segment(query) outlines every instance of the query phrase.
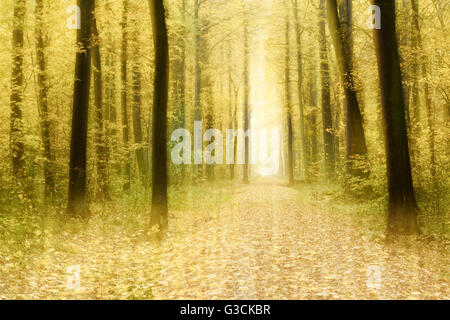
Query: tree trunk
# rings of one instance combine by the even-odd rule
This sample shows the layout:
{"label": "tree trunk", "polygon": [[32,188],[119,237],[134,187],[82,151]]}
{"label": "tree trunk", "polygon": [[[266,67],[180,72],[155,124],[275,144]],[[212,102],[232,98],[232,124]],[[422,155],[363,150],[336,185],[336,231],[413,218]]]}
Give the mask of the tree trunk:
{"label": "tree trunk", "polygon": [[168,216],[167,189],[168,184],[167,157],[166,143],[167,139],[167,114],[168,92],[168,76],[169,60],[168,39],[163,0],[149,0],[152,22],[155,56],[155,67],[154,90],[153,113],[152,152],[152,197],[151,220],[151,225],[159,224],[166,228]]}
{"label": "tree trunk", "polygon": [[[410,17],[409,12],[409,8],[410,0],[401,0],[401,11],[400,18],[398,18],[398,28],[397,32],[399,37],[400,52],[402,48],[408,48],[409,41],[410,35],[409,21]],[[405,105],[405,114],[407,125],[408,132],[411,132],[411,122],[409,110],[409,97],[410,93],[408,72],[403,72],[403,81],[409,85],[405,85],[403,90]],[[400,60],[401,66],[405,63],[405,58],[400,54]]]}
{"label": "tree trunk", "polygon": [[10,115],[10,146],[12,161],[12,170],[14,178],[14,183],[23,186],[24,180],[24,167],[25,163],[24,154],[24,140],[22,113],[23,104],[24,76],[23,70],[24,50],[24,21],[26,10],[26,0],[15,0],[14,5],[13,33],[12,38],[12,63],[11,86],[10,106],[11,110]]}
{"label": "tree trunk", "polygon": [[[249,98],[250,90],[249,67],[249,38],[248,23],[247,13],[245,13],[244,28],[244,131],[247,132],[250,128],[250,113]],[[243,168],[243,183],[248,185],[249,181],[249,173],[250,151],[250,139],[247,135],[245,138],[245,162]]]}
{"label": "tree trunk", "polygon": [[122,132],[123,142],[125,150],[125,183],[122,189],[127,192],[130,190],[131,178],[131,165],[130,161],[129,140],[129,127],[127,99],[127,71],[128,49],[128,7],[129,5],[128,0],[123,0],[122,28],[122,38],[121,61],[121,100],[122,122]]}
{"label": "tree trunk", "polygon": [[390,0],[373,0],[372,3],[380,7],[381,13],[382,29],[374,29],[374,38],[378,64],[382,103],[383,119],[385,134],[385,141],[389,199],[388,234],[398,233],[405,234],[418,233],[417,216],[417,206],[414,193],[409,152],[407,130],[405,118],[405,106],[403,93],[399,54],[396,36],[395,13],[395,3]]}
{"label": "tree trunk", "polygon": [[[143,134],[142,127],[141,111],[142,101],[141,93],[142,87],[141,81],[142,81],[140,57],[138,29],[135,27],[133,35],[132,71],[132,117],[134,140],[136,147],[135,154],[139,173],[139,177],[144,185],[146,184],[145,178],[146,174],[146,170]],[[133,27],[137,25],[135,18],[132,22]]]}
{"label": "tree trunk", "polygon": [[[231,59],[232,51],[231,45],[232,44],[228,43],[228,55],[227,53],[228,62],[227,60],[228,66],[227,74],[228,78],[228,123],[229,129],[234,129],[234,121],[233,114],[234,116],[233,108],[234,104],[233,93],[232,69],[232,57]],[[230,180],[233,180],[235,175],[234,168],[234,163],[229,165],[230,175]],[[235,143],[235,141],[233,138],[233,143]]]}
{"label": "tree trunk", "polygon": [[[429,81],[424,81],[424,94],[429,134],[430,159],[431,163],[430,172],[432,177],[433,191],[433,195],[437,195],[437,185],[436,168],[435,135],[434,120],[435,114],[432,102],[432,98]],[[429,73],[428,68],[428,60],[423,51],[422,40],[419,19],[419,11],[418,2],[414,0],[411,0],[414,16],[413,21],[414,35],[416,38],[416,52],[420,52],[420,54],[416,54],[416,62],[421,61],[422,66],[421,69],[422,74],[425,79],[427,78]],[[420,120],[420,111],[418,111],[418,120]],[[416,129],[420,130],[420,126]]]}
{"label": "tree trunk", "polygon": [[309,170],[309,154],[307,150],[307,145],[305,129],[304,102],[303,104],[303,79],[302,56],[301,33],[301,28],[299,19],[298,14],[298,5],[297,0],[294,0],[294,15],[296,34],[297,67],[298,75],[298,80],[297,85],[299,109],[300,117],[300,129],[302,152],[303,157],[302,157],[304,176],[306,177]]}
{"label": "tree trunk", "polygon": [[97,177],[97,185],[96,196],[97,200],[102,201],[110,199],[108,188],[108,176],[106,143],[104,119],[103,96],[103,89],[102,72],[101,57],[97,24],[96,11],[93,16],[92,27],[92,60],[94,84],[94,98],[96,121],[95,147],[96,155]]}
{"label": "tree trunk", "polygon": [[336,0],[327,0],[327,12],[330,31],[332,36],[341,76],[341,81],[346,99],[346,139],[347,141],[346,150],[347,172],[353,176],[362,177],[366,176],[365,172],[353,163],[353,160],[366,156],[367,149],[359,104],[357,99],[357,95],[352,72],[352,58],[353,52],[349,51],[350,45],[345,41],[349,37],[344,35],[344,30],[339,19]]}
{"label": "tree trunk", "polygon": [[287,14],[285,19],[286,23],[285,36],[285,108],[287,125],[288,145],[288,165],[289,185],[293,186],[295,182],[294,179],[294,170],[293,147],[293,134],[291,102],[290,81],[290,50],[289,33],[290,27],[289,14]]}
{"label": "tree trunk", "polygon": [[418,0],[411,0],[412,13],[411,22],[411,41],[412,59],[411,72],[410,76],[411,78],[411,104],[413,119],[413,125],[415,134],[417,137],[419,133],[420,117],[420,104],[419,81],[419,56],[417,53],[419,50],[420,45],[419,42],[419,7]]}
{"label": "tree trunk", "polygon": [[326,17],[325,4],[325,0],[320,0],[319,15],[319,33],[320,55],[320,66],[321,88],[322,119],[323,125],[324,156],[326,173],[329,179],[334,175],[335,165],[335,153],[333,141],[333,129],[331,109],[330,88],[330,77],[328,57],[328,51],[326,39],[325,21]]}
{"label": "tree trunk", "polygon": [[[194,9],[194,24],[195,32],[194,37],[195,67],[195,71],[194,106],[194,121],[202,121],[201,101],[202,73],[200,62],[201,56],[201,37],[200,18],[199,14],[200,8],[200,0],[195,0]],[[196,167],[196,175],[199,179],[202,175],[202,164],[198,164]]]}
{"label": "tree trunk", "polygon": [[[176,27],[175,32],[172,32],[173,38],[175,45],[173,46],[174,56],[171,62],[171,82],[172,92],[174,121],[172,122],[173,129],[186,128],[186,99],[185,95],[186,87],[186,38],[187,34],[186,29],[186,0],[181,0],[181,5],[179,9],[182,17],[181,25]],[[184,183],[185,177],[186,166],[183,164],[180,165],[181,173],[180,181]]]}
{"label": "tree trunk", "polygon": [[309,168],[307,177],[310,179],[314,179],[317,175],[318,155],[317,122],[317,81],[316,72],[317,72],[315,64],[314,50],[312,50],[310,55],[311,57],[310,65],[309,86],[309,105],[311,109],[309,120],[309,131],[310,144],[309,142],[310,150],[310,156],[311,162]]}
{"label": "tree trunk", "polygon": [[67,209],[69,214],[79,217],[84,218],[88,217],[88,208],[86,196],[86,165],[87,143],[88,112],[91,69],[91,51],[90,44],[91,34],[92,12],[95,6],[95,1],[91,0],[78,0],[78,4],[81,10],[81,26],[77,33],[77,42],[79,46],[76,56],[75,77],[73,103],[72,125],[70,155],[68,205]]}
{"label": "tree trunk", "polygon": [[107,43],[106,47],[108,48],[105,58],[105,64],[106,68],[105,75],[105,121],[107,166],[109,169],[110,163],[114,165],[115,172],[120,175],[120,166],[116,160],[116,156],[112,157],[111,150],[117,150],[118,144],[117,118],[116,103],[116,56],[114,50],[113,52],[114,45],[110,28],[112,27],[110,23],[106,26],[107,34]]}
{"label": "tree trunk", "polygon": [[55,197],[56,190],[55,185],[55,179],[54,158],[50,136],[50,130],[51,122],[49,118],[48,105],[48,99],[47,95],[48,89],[48,83],[46,62],[45,53],[45,44],[44,37],[46,33],[44,23],[43,0],[36,0],[35,9],[35,39],[36,53],[38,68],[38,74],[37,78],[38,86],[38,106],[44,162],[44,173],[45,187],[44,196],[46,201],[52,201]]}

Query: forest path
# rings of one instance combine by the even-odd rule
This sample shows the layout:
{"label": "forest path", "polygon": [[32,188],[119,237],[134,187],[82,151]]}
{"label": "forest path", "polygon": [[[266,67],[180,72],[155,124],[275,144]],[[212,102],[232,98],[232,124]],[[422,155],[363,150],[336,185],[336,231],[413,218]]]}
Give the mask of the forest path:
{"label": "forest path", "polygon": [[[176,223],[172,222],[167,238],[163,241],[161,257],[158,263],[159,271],[154,281],[153,294],[157,299],[283,299],[424,298],[449,297],[448,276],[448,253],[442,252],[442,248],[424,247],[418,243],[407,247],[399,246],[387,248],[382,242],[374,242],[365,237],[361,228],[349,217],[322,211],[298,201],[298,191],[277,180],[263,180],[250,185],[240,185],[232,189],[232,199],[218,208],[205,213],[192,212],[202,218],[194,222],[184,219],[182,214],[176,216]],[[179,244],[182,237],[184,245]]]}
{"label": "forest path", "polygon": [[[449,243],[441,240],[435,241],[410,239],[405,243],[386,247],[382,239],[373,239],[368,231],[369,222],[360,220],[352,211],[340,212],[330,209],[336,195],[312,194],[309,184],[290,189],[283,181],[265,179],[248,185],[225,184],[199,186],[193,191],[174,193],[182,203],[186,203],[185,209],[170,210],[169,229],[160,242],[148,239],[148,211],[141,208],[127,209],[131,212],[124,213],[115,205],[98,212],[88,224],[79,223],[56,225],[42,223],[44,231],[34,232],[39,242],[32,243],[28,241],[29,253],[25,253],[22,244],[20,250],[4,256],[0,252],[0,299],[293,299],[346,299],[361,298],[406,299],[410,298],[431,299],[450,299],[449,286]],[[31,251],[34,245],[40,248]]]}

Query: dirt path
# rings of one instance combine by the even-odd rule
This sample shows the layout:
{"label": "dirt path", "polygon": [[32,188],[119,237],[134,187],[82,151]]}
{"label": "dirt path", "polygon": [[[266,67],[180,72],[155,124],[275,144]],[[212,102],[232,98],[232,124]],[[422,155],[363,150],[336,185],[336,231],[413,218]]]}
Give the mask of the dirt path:
{"label": "dirt path", "polygon": [[[369,240],[366,224],[346,213],[332,212],[321,199],[309,205],[300,200],[300,192],[277,181],[264,180],[259,183],[218,188],[210,202],[220,206],[205,210],[171,212],[168,234],[159,244],[146,238],[146,220],[149,214],[138,210],[124,217],[142,214],[136,218],[143,226],[130,233],[125,232],[128,223],[113,206],[103,217],[99,214],[87,225],[75,232],[62,232],[58,229],[41,235],[40,251],[31,256],[19,252],[0,258],[0,299],[344,299],[361,298],[406,299],[411,298],[434,299],[449,299],[449,245],[441,242],[409,240],[406,244],[386,247],[383,241]],[[183,201],[192,201],[195,208],[207,208],[191,195],[183,195]]]}
{"label": "dirt path", "polygon": [[[209,213],[192,213],[204,218],[191,224],[181,214],[176,216],[177,223],[173,223],[162,246],[161,259],[158,264],[159,272],[155,280],[153,291],[155,298],[164,299],[314,299],[373,298],[449,298],[448,267],[448,252],[445,247],[415,243],[406,246],[393,246],[387,249],[383,243],[375,243],[367,239],[361,229],[348,217],[330,212],[321,212],[297,202],[298,191],[287,187],[278,181],[264,181],[260,184],[242,185],[232,190],[232,200]],[[186,245],[179,245],[181,237]]]}

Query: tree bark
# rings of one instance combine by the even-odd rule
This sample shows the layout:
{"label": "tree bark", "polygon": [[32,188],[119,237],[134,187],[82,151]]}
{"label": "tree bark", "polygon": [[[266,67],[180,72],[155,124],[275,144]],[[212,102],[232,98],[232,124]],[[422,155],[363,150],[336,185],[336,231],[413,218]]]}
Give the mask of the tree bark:
{"label": "tree bark", "polygon": [[418,135],[420,131],[420,120],[421,116],[420,111],[420,99],[419,76],[419,55],[415,53],[419,51],[420,46],[419,33],[419,7],[418,0],[411,0],[412,15],[411,20],[411,34],[412,32],[411,41],[412,56],[411,75],[410,73],[411,81],[411,87],[410,91],[411,95],[411,104],[413,119],[413,125],[415,134]]}
{"label": "tree bark", "polygon": [[366,173],[353,163],[355,159],[364,158],[367,153],[367,149],[361,115],[352,70],[352,57],[353,53],[349,51],[349,44],[345,42],[348,36],[344,36],[345,32],[341,25],[338,13],[336,0],[327,0],[327,12],[330,31],[333,41],[340,71],[341,81],[346,99],[346,150],[347,172],[353,176],[359,177],[363,177],[367,175]]}
{"label": "tree bark", "polygon": [[24,169],[25,161],[24,156],[25,148],[23,138],[24,140],[22,113],[23,115],[23,94],[24,74],[23,70],[24,50],[24,22],[26,10],[26,0],[15,0],[14,5],[14,12],[12,42],[12,72],[11,76],[10,117],[10,146],[12,161],[12,170],[14,179],[14,183],[23,186],[24,180]]}
{"label": "tree bark", "polygon": [[45,42],[44,38],[46,33],[44,21],[44,0],[36,0],[35,9],[35,42],[38,71],[37,81],[38,85],[38,107],[43,151],[44,165],[44,173],[45,187],[44,196],[46,201],[52,201],[55,197],[56,190],[55,183],[54,155],[53,153],[50,136],[50,132],[51,122],[49,118],[48,103],[48,97],[47,93],[49,88],[45,52]]}
{"label": "tree bark", "polygon": [[382,29],[374,29],[374,38],[378,64],[382,103],[383,120],[384,126],[388,184],[389,204],[388,225],[387,230],[389,234],[412,234],[418,232],[417,215],[417,207],[413,185],[409,152],[407,130],[405,118],[405,107],[400,66],[400,61],[396,36],[395,11],[395,3],[390,0],[372,0],[373,4],[379,6],[381,10]]}
{"label": "tree bark", "polygon": [[167,188],[168,184],[167,157],[166,143],[167,139],[167,115],[168,87],[169,77],[168,73],[169,67],[169,60],[168,39],[163,0],[149,0],[152,22],[155,56],[155,67],[154,90],[153,113],[152,156],[152,197],[151,220],[151,225],[159,224],[166,228],[168,221],[168,209]]}
{"label": "tree bark", "polygon": [[[227,62],[228,64],[227,74],[228,78],[228,123],[229,129],[234,129],[234,112],[233,108],[234,106],[233,91],[232,68],[232,50],[230,42],[228,44]],[[234,169],[235,169],[234,163],[233,163],[229,165],[230,175],[230,180],[233,180],[235,175]],[[233,139],[233,144],[235,143],[235,139]]]}
{"label": "tree bark", "polygon": [[102,201],[110,199],[108,188],[108,176],[107,157],[104,114],[103,99],[103,91],[102,68],[100,48],[96,14],[96,11],[93,16],[92,27],[92,61],[94,85],[94,98],[96,122],[95,144],[97,175],[97,180],[96,199]]}
{"label": "tree bark", "polygon": [[[138,29],[136,27],[133,34],[132,71],[132,117],[134,141],[136,147],[135,154],[139,173],[139,177],[144,185],[146,184],[145,178],[146,176],[146,169],[144,147],[143,143],[144,143],[142,127],[141,111],[142,101],[141,91],[142,89],[142,81],[140,57]],[[132,25],[136,26],[136,20],[133,18]]]}
{"label": "tree bark", "polygon": [[128,0],[123,0],[122,27],[122,37],[121,60],[121,101],[122,123],[122,137],[125,150],[125,182],[123,188],[123,190],[127,192],[130,190],[131,182],[131,165],[130,161],[129,140],[129,122],[128,117],[127,94],[127,71],[128,49],[128,10],[129,4]]}
{"label": "tree bark", "polygon": [[[243,13],[245,14],[244,22],[243,27],[244,25],[244,131],[247,132],[250,128],[250,111],[249,100],[250,90],[249,67],[249,56],[250,52],[249,47],[249,38],[248,23],[247,13]],[[250,139],[247,135],[245,138],[245,162],[243,168],[243,183],[246,184],[250,183],[249,177],[250,147]]]}
{"label": "tree bark", "polygon": [[298,4],[297,0],[294,0],[294,16],[296,36],[297,66],[298,80],[297,84],[298,98],[300,118],[300,135],[302,150],[302,164],[305,178],[309,169],[309,154],[307,150],[307,145],[305,129],[305,117],[304,113],[303,90],[303,76],[302,55],[301,32],[301,28],[300,21],[298,15]]}
{"label": "tree bark", "polygon": [[[200,63],[201,55],[201,40],[200,13],[200,0],[195,0],[194,7],[194,32],[195,30],[194,39],[195,66],[194,95],[194,121],[202,121],[201,100],[202,75],[202,71]],[[202,175],[202,164],[198,164],[196,167],[196,175],[199,179]]]}
{"label": "tree bark", "polygon": [[326,39],[325,18],[326,20],[325,0],[320,0],[319,13],[319,34],[320,56],[320,66],[321,88],[322,119],[323,125],[324,156],[325,162],[325,168],[328,178],[330,178],[334,175],[335,165],[335,153],[333,139],[333,128],[331,108],[330,87],[330,75],[328,57],[328,51]]}
{"label": "tree bark", "polygon": [[313,47],[310,53],[311,59],[309,63],[310,68],[309,69],[309,106],[311,110],[309,117],[309,141],[308,145],[310,148],[310,165],[307,174],[307,179],[313,179],[317,176],[318,154],[317,123],[317,111],[318,107],[317,102],[317,72],[315,62],[314,52]]}
{"label": "tree bark", "polygon": [[289,33],[290,27],[289,14],[287,14],[285,20],[286,25],[285,34],[285,108],[287,125],[288,145],[288,163],[289,185],[293,186],[295,182],[294,177],[294,170],[293,147],[293,130],[292,119],[290,83],[290,48]]}
{"label": "tree bark", "polygon": [[70,215],[83,218],[87,218],[88,214],[88,206],[86,196],[86,163],[89,96],[91,69],[91,49],[90,45],[91,35],[92,12],[96,2],[92,0],[78,0],[81,14],[81,26],[77,33],[77,42],[79,46],[76,56],[75,77],[73,103],[72,125],[70,155],[69,173],[68,212]]}

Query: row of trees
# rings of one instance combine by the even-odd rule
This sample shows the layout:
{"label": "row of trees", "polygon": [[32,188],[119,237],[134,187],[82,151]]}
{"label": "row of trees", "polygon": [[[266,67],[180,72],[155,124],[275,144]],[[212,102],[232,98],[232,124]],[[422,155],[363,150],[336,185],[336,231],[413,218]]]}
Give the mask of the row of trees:
{"label": "row of trees", "polygon": [[[375,20],[373,35],[378,66],[382,116],[385,140],[389,203],[388,229],[389,233],[417,233],[419,230],[417,221],[418,211],[413,185],[409,147],[405,99],[396,27],[396,6],[394,1],[373,1],[372,4],[379,7],[381,14],[381,28],[375,28]],[[344,94],[345,118],[345,152],[346,174],[351,177],[366,179],[370,173],[363,165],[367,163],[367,146],[361,109],[361,100],[355,78],[354,61],[354,51],[352,22],[353,8],[352,1],[320,0],[318,6],[318,25],[321,97],[324,161],[325,172],[328,178],[332,178],[335,173],[336,144],[332,142],[337,138],[333,134],[333,124],[330,100],[330,73],[325,21],[327,21],[336,57],[340,84]],[[317,161],[317,137],[313,137],[308,147],[308,139],[305,133],[304,100],[302,96],[302,50],[299,40],[298,11],[297,1],[293,1],[294,19],[296,26],[298,61],[298,90],[300,113],[300,137],[302,141],[303,159],[302,163],[307,173],[311,161]],[[285,97],[287,124],[288,173],[290,184],[294,183],[294,170],[290,81],[289,37],[290,21],[288,13],[286,19]],[[418,1],[412,1],[414,22],[413,42],[419,39],[417,18],[418,12]],[[317,106],[314,75],[310,75],[309,106]],[[313,131],[317,131],[316,122],[317,113],[314,109],[308,122]],[[434,136],[431,119],[430,121],[432,165],[434,168]],[[417,79],[412,83],[413,91],[412,96],[413,104],[417,106],[419,101],[415,101],[418,90]],[[425,84],[426,103],[430,105],[429,96],[429,85]],[[285,5],[288,9],[290,5],[285,1]],[[417,42],[414,49],[419,50]],[[434,115],[430,111],[429,119]],[[431,174],[435,175],[435,168]],[[423,64],[425,69],[428,64]],[[414,72],[418,66],[414,66]]]}
{"label": "row of trees", "polygon": [[[102,63],[97,18],[96,3],[92,0],[78,0],[75,15],[78,26],[73,98],[67,212],[72,216],[87,218],[89,214],[87,196],[87,170],[88,120],[92,75],[96,125],[95,146],[97,174],[97,197],[102,199],[109,198],[107,179],[107,163],[109,150],[106,150],[107,131],[105,127],[105,113],[111,119],[111,107],[105,112],[104,101]],[[151,224],[167,225],[167,168],[166,149],[169,49],[164,6],[162,0],[149,0],[150,13],[152,21],[155,54],[154,93],[152,112],[153,117],[152,152],[152,205]],[[24,82],[24,21],[27,4],[25,0],[14,1],[13,50],[11,85],[12,91],[10,101],[11,107],[10,144],[14,182],[22,186],[25,179],[24,165],[25,161],[24,138],[22,118]],[[43,148],[45,187],[45,197],[48,201],[55,197],[55,183],[54,160],[51,143],[47,92],[49,88],[47,76],[45,41],[46,32],[44,20],[44,0],[37,0],[35,6],[35,46],[38,71],[37,76],[39,118]],[[127,34],[128,0],[124,0],[123,7],[122,71],[122,106],[124,126],[123,131],[124,142],[128,141],[128,132],[126,83],[127,75]],[[139,114],[140,102],[139,88],[140,84],[139,74],[140,70],[134,68],[133,81],[134,96],[133,101],[136,109],[134,113],[135,141],[142,142]],[[137,149],[140,170],[144,171],[144,158],[142,149]],[[125,173],[130,176],[130,163],[125,164]],[[129,182],[126,182],[123,189],[129,189]]]}
{"label": "row of trees", "polygon": [[[381,29],[375,29],[373,36],[355,20],[367,17],[366,6],[346,0],[259,2],[253,1],[149,0],[148,5],[138,1],[79,0],[80,24],[77,33],[75,76],[71,98],[73,103],[70,128],[54,123],[59,103],[67,103],[65,96],[52,88],[61,81],[70,87],[69,77],[57,75],[62,66],[70,67],[69,49],[51,53],[61,43],[50,22],[58,5],[44,0],[36,0],[34,16],[34,42],[27,41],[26,0],[14,0],[10,112],[10,145],[12,184],[26,198],[32,198],[35,167],[27,138],[33,127],[23,114],[31,100],[26,94],[26,65],[31,62],[35,83],[40,132],[39,136],[45,199],[50,202],[58,198],[66,181],[68,186],[68,213],[87,218],[89,197],[102,201],[112,199],[112,191],[128,193],[137,186],[152,190],[152,224],[167,225],[167,191],[169,174],[172,183],[213,179],[218,176],[235,178],[237,166],[231,164],[227,171],[213,165],[173,166],[167,160],[168,132],[179,127],[189,127],[193,121],[203,121],[206,128],[250,128],[256,111],[255,96],[262,93],[255,85],[255,42],[265,33],[265,69],[271,72],[277,91],[275,101],[282,101],[281,116],[276,120],[286,124],[281,166],[292,186],[297,179],[316,180],[321,171],[326,181],[337,181],[342,177],[348,191],[354,192],[355,182],[366,192],[373,192],[372,180],[378,178],[377,156],[386,155],[389,202],[389,232],[417,233],[417,206],[413,184],[421,186],[428,167],[434,194],[439,192],[440,159],[449,159],[439,154],[439,141],[444,141],[449,115],[445,64],[447,60],[444,49],[435,60],[421,59],[427,50],[434,50],[441,45],[423,41],[421,18],[437,19],[445,31],[446,6],[434,1],[420,1],[428,11],[421,15],[419,1],[373,1],[381,10]],[[249,163],[251,150],[248,137],[245,142],[245,164],[242,168],[242,181],[248,184],[255,170]],[[379,151],[375,146],[381,131],[381,122],[384,126],[385,152]],[[444,104],[442,125],[436,119],[436,103]],[[64,148],[64,140],[57,136],[70,131],[70,149]],[[70,153],[68,181],[65,177],[64,157]],[[444,76],[443,81],[434,82],[433,70]],[[151,21],[151,33],[140,27]],[[378,73],[373,67],[376,52]],[[429,153],[422,152],[424,144],[429,146]],[[142,13],[150,7],[150,15]],[[445,130],[440,135],[438,125]]]}

